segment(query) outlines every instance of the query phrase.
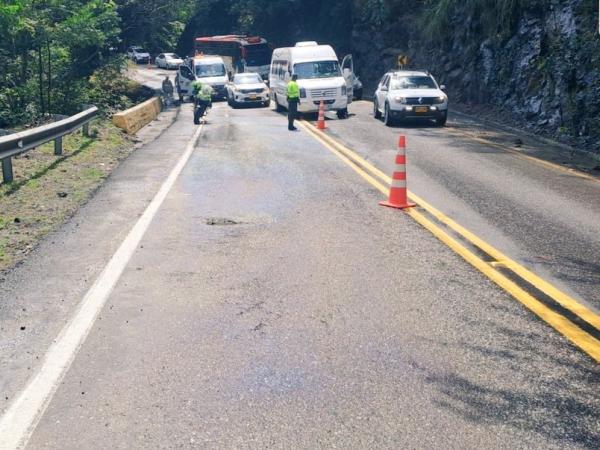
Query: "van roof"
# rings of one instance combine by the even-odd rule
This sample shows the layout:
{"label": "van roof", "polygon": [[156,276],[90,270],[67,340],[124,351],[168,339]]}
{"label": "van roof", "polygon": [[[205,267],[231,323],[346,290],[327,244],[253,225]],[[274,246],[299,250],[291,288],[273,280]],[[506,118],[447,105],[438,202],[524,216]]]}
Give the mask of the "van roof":
{"label": "van roof", "polygon": [[305,46],[284,48],[275,50],[274,54],[278,53],[281,51],[286,50],[290,52],[291,58],[295,61],[325,60],[337,60],[337,56],[331,45],[311,45],[309,46]]}

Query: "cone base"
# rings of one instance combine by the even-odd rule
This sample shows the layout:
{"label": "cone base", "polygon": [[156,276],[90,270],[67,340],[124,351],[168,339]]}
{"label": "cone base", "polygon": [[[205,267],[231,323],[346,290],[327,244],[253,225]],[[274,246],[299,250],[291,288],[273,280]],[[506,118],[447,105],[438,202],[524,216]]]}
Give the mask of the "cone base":
{"label": "cone base", "polygon": [[317,125],[317,129],[321,130],[325,130],[326,128],[325,124],[318,123]]}
{"label": "cone base", "polygon": [[380,204],[379,205],[392,208],[399,209],[404,209],[417,206],[416,203],[408,201],[404,204],[395,204],[391,203],[388,201],[382,201],[378,203]]}

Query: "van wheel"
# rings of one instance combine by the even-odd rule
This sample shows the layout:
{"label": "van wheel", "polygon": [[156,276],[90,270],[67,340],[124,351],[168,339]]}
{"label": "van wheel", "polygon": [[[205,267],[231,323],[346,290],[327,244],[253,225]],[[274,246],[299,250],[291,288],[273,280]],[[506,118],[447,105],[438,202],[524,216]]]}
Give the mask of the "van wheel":
{"label": "van wheel", "polygon": [[374,118],[378,120],[381,119],[382,116],[380,110],[379,112],[379,108],[377,100],[375,99],[373,102],[373,114]]}
{"label": "van wheel", "polygon": [[345,108],[341,110],[338,110],[336,114],[337,114],[338,119],[344,119],[348,118],[348,112],[347,108]]}

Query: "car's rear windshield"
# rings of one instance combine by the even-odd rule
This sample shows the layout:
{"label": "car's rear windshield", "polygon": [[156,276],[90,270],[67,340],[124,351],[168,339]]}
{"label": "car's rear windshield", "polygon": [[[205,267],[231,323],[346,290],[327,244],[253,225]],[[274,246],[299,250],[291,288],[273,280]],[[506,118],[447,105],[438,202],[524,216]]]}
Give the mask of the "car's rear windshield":
{"label": "car's rear windshield", "polygon": [[298,79],[305,79],[324,78],[337,77],[341,76],[339,64],[337,61],[316,61],[312,62],[298,63],[294,65],[294,73],[298,75]]}
{"label": "car's rear windshield", "polygon": [[180,59],[178,55],[173,53],[166,53],[165,56],[173,59]]}
{"label": "car's rear windshield", "polygon": [[236,84],[242,84],[261,83],[262,81],[261,77],[257,74],[253,73],[249,74],[236,74],[234,77],[233,82]]}
{"label": "car's rear windshield", "polygon": [[145,49],[138,47],[134,48],[133,50],[139,53],[146,53]]}
{"label": "car's rear windshield", "polygon": [[226,72],[225,71],[225,66],[221,63],[216,63],[212,64],[203,64],[195,66],[196,76],[200,78],[205,77],[211,77],[224,76]]}
{"label": "car's rear windshield", "polygon": [[404,77],[392,78],[391,85],[391,90],[402,89],[438,89],[434,81],[431,77],[425,76],[402,76]]}

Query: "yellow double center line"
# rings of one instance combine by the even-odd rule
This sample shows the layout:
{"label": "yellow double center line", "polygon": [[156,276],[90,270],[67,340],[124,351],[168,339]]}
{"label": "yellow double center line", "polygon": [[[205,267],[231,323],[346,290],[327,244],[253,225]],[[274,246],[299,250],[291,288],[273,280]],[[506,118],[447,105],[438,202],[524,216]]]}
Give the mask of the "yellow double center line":
{"label": "yellow double center line", "polygon": [[[510,271],[561,306],[600,332],[600,316],[490,245],[448,217],[421,198],[409,191],[408,197],[418,204],[420,208],[462,238],[488,256],[492,260],[487,262],[458,241],[441,227],[427,217],[418,208],[406,209],[406,213],[455,252],[543,320],[563,335],[597,362],[600,362],[600,341],[567,318],[547,306],[501,272],[500,267]],[[384,195],[388,195],[391,178],[373,165],[348,148],[322,132],[308,122],[300,120],[300,126],[313,137],[350,167],[364,179]]]}

